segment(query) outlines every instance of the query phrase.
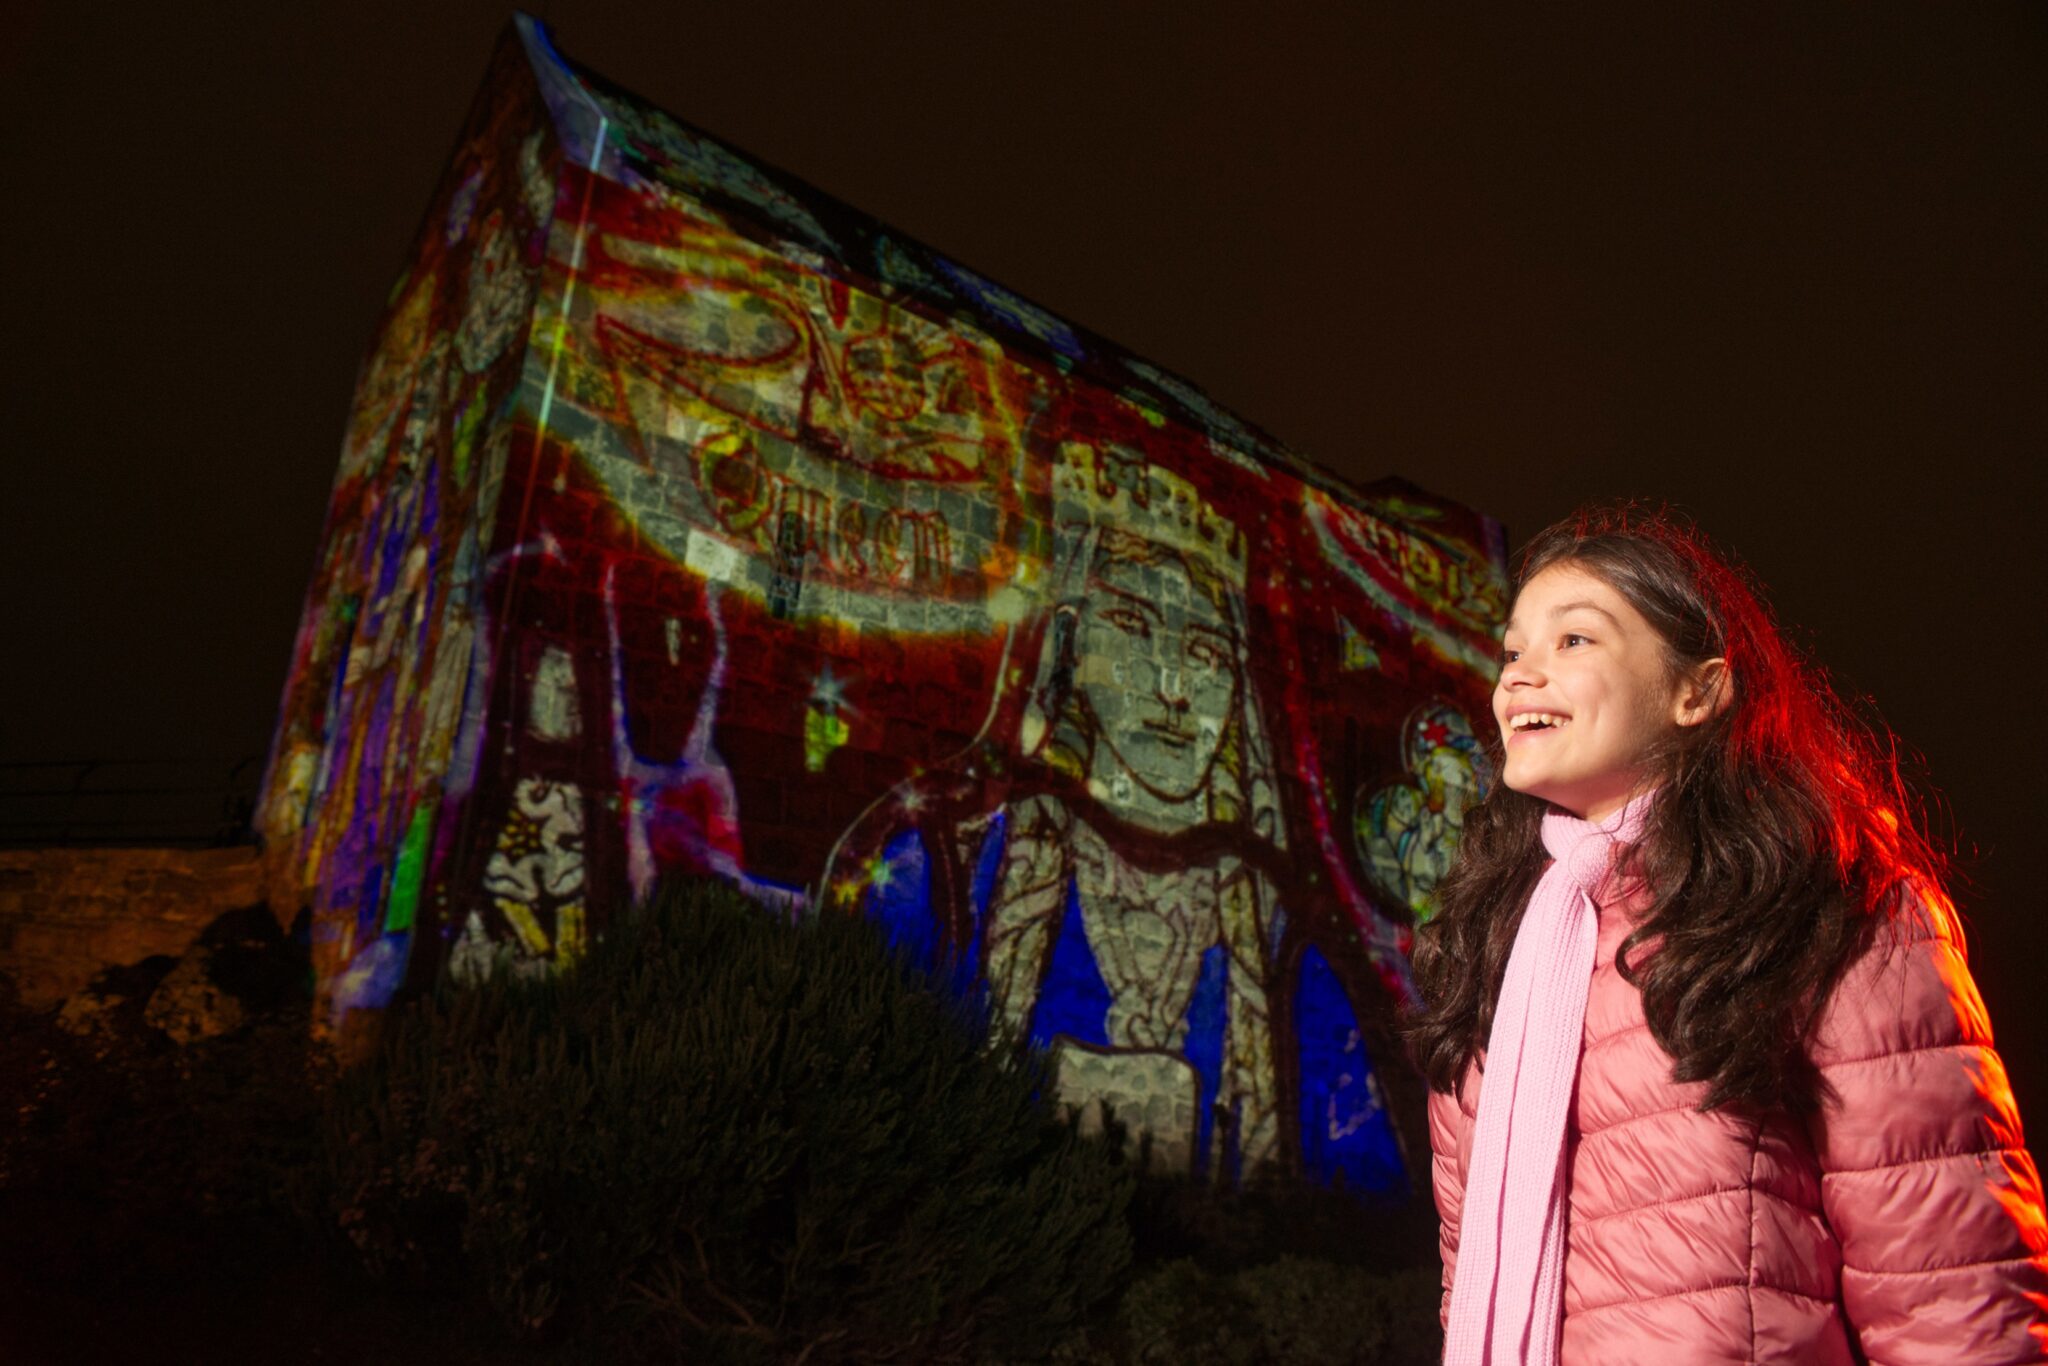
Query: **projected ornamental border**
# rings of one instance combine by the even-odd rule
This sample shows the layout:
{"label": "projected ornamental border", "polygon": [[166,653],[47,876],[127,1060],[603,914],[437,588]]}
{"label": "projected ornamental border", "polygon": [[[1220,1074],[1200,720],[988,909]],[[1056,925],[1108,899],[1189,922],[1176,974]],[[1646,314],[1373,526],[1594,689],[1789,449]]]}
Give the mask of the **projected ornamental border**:
{"label": "projected ornamental border", "polygon": [[1083,1108],[1107,1102],[1171,1166],[1224,1177],[1269,1164],[1396,1195],[1409,1181],[1392,1113],[1415,1095],[1388,1032],[1411,987],[1405,953],[1488,770],[1479,744],[1505,587],[1498,526],[1398,480],[1350,490],[1166,374],[567,64],[523,17],[507,32],[363,370],[283,703],[259,820],[273,866],[312,911],[322,1004],[333,1020],[439,978],[569,962],[665,873],[715,874],[784,916],[862,914],[1053,1052],[1060,1094]]}

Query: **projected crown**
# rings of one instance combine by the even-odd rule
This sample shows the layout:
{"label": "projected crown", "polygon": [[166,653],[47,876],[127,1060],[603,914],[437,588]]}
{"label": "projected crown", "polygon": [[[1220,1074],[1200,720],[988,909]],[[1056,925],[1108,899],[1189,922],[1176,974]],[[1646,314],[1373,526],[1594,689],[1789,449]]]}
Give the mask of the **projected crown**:
{"label": "projected crown", "polygon": [[1242,588],[1246,576],[1247,542],[1242,531],[1203,497],[1191,482],[1171,471],[1110,447],[1100,447],[1081,441],[1065,441],[1051,477],[1055,520],[1060,525],[1105,525],[1177,550],[1187,557],[1200,560],[1230,584]]}

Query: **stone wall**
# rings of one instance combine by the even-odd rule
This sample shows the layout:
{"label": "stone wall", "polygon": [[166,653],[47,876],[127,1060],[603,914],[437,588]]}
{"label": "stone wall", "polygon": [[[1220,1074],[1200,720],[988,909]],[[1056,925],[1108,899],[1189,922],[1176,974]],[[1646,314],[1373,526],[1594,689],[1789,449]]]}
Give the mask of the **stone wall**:
{"label": "stone wall", "polygon": [[253,846],[215,849],[57,849],[0,851],[0,970],[13,978],[24,1006],[37,1010],[55,1005],[79,990],[105,967],[134,963],[152,955],[181,955],[208,924],[224,913],[264,901],[261,864]]}
{"label": "stone wall", "polygon": [[411,987],[572,961],[663,877],[716,875],[781,913],[867,915],[917,963],[982,994],[1013,1032],[1057,1053],[1061,1098],[1139,1120],[1163,1161],[1209,1174],[1280,1168],[1391,1195],[1410,1188],[1392,1114],[1421,1115],[1392,1024],[1416,993],[1405,955],[1491,769],[1482,739],[1508,582],[1499,526],[1399,479],[1346,486],[1164,372],[566,64],[525,21],[500,49],[363,368],[283,699],[258,827],[307,923],[321,1016],[343,1029]]}

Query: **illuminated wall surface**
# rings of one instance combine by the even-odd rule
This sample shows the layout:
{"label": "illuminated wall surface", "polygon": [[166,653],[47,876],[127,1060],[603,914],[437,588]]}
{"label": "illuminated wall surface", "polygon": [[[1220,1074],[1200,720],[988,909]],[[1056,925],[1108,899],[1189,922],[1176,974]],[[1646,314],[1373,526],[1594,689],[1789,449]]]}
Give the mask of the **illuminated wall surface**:
{"label": "illuminated wall surface", "polygon": [[1386,1193],[1409,1189],[1388,1096],[1408,1086],[1388,1026],[1411,987],[1404,952],[1487,772],[1471,728],[1484,714],[1505,580],[1497,525],[1398,481],[1349,490],[1164,373],[566,63],[524,19],[508,30],[363,370],[281,712],[260,818],[266,844],[312,905],[322,997],[336,1015],[501,959],[528,970],[571,959],[664,872],[709,872],[738,883],[780,914],[865,914],[1055,1052],[1060,1088],[1079,1105],[1105,1099],[1171,1162],[1218,1175],[1272,1161]]}

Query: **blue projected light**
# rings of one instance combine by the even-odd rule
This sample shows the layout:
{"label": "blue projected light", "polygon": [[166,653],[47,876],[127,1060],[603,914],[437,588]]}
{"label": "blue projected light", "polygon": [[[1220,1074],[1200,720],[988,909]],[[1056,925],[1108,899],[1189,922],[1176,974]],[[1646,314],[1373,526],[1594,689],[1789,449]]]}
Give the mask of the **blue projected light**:
{"label": "blue projected light", "polygon": [[956,972],[956,980],[964,990],[979,982],[983,933],[988,905],[1001,869],[1006,842],[1007,812],[998,810],[991,820],[980,849],[971,885],[969,903],[973,923],[968,929],[961,962]]}
{"label": "blue projected light", "polygon": [[[1387,1113],[1350,999],[1324,956],[1312,946],[1303,951],[1292,1001],[1293,1030],[1298,1046],[1299,1116],[1304,1170],[1312,1179],[1395,1199],[1407,1199],[1411,1186],[1391,1119]],[[962,992],[980,991],[981,931],[1001,876],[1007,833],[1005,812],[992,819],[975,858],[969,903],[974,921],[952,953],[932,899],[931,854],[917,830],[900,831],[885,845],[866,896],[866,912],[881,926],[890,945],[927,972],[950,966],[948,975]],[[1090,945],[1077,887],[1069,879],[1065,904],[1043,977],[1036,986],[1027,1035],[1038,1048],[1050,1048],[1061,1037],[1097,1048],[1115,1048],[1106,1028],[1113,997]],[[1198,1174],[1218,1162],[1217,1114],[1230,1020],[1230,955],[1222,944],[1206,948],[1186,1014],[1181,1055],[1199,1078],[1199,1116],[1194,1165]],[[1225,1134],[1220,1171],[1232,1180],[1239,1174]]]}
{"label": "blue projected light", "polygon": [[900,952],[920,970],[930,972],[936,968],[937,951],[935,919],[931,909],[929,859],[922,839],[914,828],[896,835],[882,854],[883,876],[871,882],[866,911],[882,926],[890,947]]}
{"label": "blue projected light", "polygon": [[1200,975],[1186,1017],[1187,1031],[1183,1054],[1200,1078],[1199,1130],[1195,1166],[1198,1174],[1205,1169],[1207,1155],[1211,1151],[1215,1106],[1220,1087],[1225,1032],[1228,1021],[1228,986],[1229,956],[1221,944],[1210,946],[1201,959]]}
{"label": "blue projected light", "polygon": [[1383,1103],[1351,1004],[1333,970],[1319,951],[1312,947],[1303,952],[1295,1000],[1294,1018],[1300,1058],[1300,1123],[1305,1171],[1323,1182],[1340,1178],[1353,1189],[1405,1199],[1409,1193],[1408,1178],[1392,1123]]}
{"label": "blue projected light", "polygon": [[1106,1018],[1112,996],[1090,949],[1076,891],[1070,881],[1065,912],[1032,1018],[1030,1036],[1035,1044],[1048,1048],[1056,1035],[1064,1035],[1084,1043],[1107,1047]]}

